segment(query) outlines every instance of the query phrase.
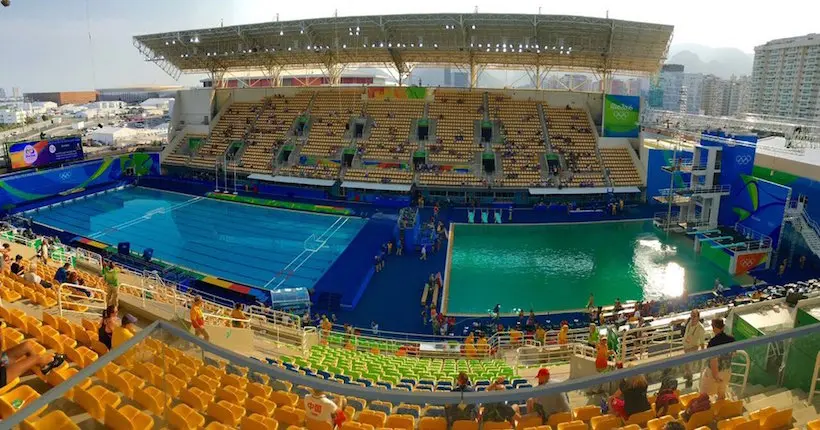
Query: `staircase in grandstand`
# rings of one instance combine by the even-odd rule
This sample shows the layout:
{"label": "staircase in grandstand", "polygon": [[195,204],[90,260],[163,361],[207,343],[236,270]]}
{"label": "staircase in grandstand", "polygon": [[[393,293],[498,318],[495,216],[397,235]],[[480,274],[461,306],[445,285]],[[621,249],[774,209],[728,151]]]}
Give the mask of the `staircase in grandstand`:
{"label": "staircase in grandstand", "polygon": [[816,255],[820,256],[820,225],[810,217],[806,210],[803,201],[791,201],[787,206],[785,221],[791,223],[795,231],[799,232],[805,241],[808,248]]}

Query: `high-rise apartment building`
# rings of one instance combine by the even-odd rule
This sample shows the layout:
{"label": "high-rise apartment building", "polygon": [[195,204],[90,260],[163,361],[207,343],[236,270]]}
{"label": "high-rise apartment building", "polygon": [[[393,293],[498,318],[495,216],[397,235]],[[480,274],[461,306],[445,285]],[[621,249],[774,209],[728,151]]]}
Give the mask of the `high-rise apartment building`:
{"label": "high-rise apartment building", "polygon": [[681,93],[683,89],[684,75],[684,66],[676,64],[664,64],[660,73],[653,81],[650,88],[650,96],[649,105],[654,108],[671,111],[679,112],[681,108]]}
{"label": "high-rise apartment building", "polygon": [[751,111],[761,114],[795,118],[816,119],[820,118],[820,34],[812,34],[803,36],[773,40],[756,47],[751,84]]}
{"label": "high-rise apartment building", "polygon": [[18,87],[13,87],[12,90],[12,97],[16,99],[22,98],[22,92],[20,88]]}
{"label": "high-rise apartment building", "polygon": [[714,75],[706,75],[703,80],[702,102],[701,107],[704,115],[713,116],[724,116],[728,115],[729,98],[730,94],[729,87],[729,81],[720,78]]}
{"label": "high-rise apartment building", "polygon": [[685,109],[680,110],[689,113],[696,114],[701,113],[701,101],[703,89],[703,83],[704,75],[699,73],[684,73],[683,78],[683,88],[685,89],[686,99],[681,104],[685,104]]}
{"label": "high-rise apartment building", "polygon": [[732,76],[728,83],[729,89],[728,112],[729,115],[735,115],[741,113],[745,113],[749,111],[750,91],[751,78],[748,76],[739,76],[741,77]]}
{"label": "high-rise apartment building", "polygon": [[5,99],[6,97],[6,92],[4,88],[0,88],[0,99]]}

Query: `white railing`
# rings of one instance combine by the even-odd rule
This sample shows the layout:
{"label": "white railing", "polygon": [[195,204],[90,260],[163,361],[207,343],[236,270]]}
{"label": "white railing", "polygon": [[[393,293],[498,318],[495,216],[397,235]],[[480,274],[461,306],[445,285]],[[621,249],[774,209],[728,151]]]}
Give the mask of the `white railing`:
{"label": "white railing", "polygon": [[820,352],[818,352],[815,362],[811,385],[809,390],[808,403],[812,404],[814,396],[818,393],[817,385],[818,379],[820,376]]}
{"label": "white railing", "polygon": [[263,321],[267,324],[282,325],[298,329],[302,328],[302,321],[301,317],[291,313],[276,310],[271,308],[254,305],[245,307],[245,313],[250,315],[260,321]]}
{"label": "white railing", "polygon": [[[750,358],[747,352],[743,350],[738,350],[733,355],[734,358],[740,358],[744,361],[740,362],[733,360],[730,367],[730,378],[729,385],[733,387],[737,387],[736,395],[739,399],[744,396],[745,391],[748,381],[748,377],[750,370]],[[736,377],[740,379],[740,382],[732,382],[732,377]],[[734,369],[741,367],[739,372]]]}
{"label": "white railing", "polygon": [[[57,289],[57,303],[60,316],[64,316],[64,313],[77,313],[85,315],[92,315],[98,318],[107,307],[107,291],[83,285],[67,283],[61,283]],[[85,292],[91,293],[90,297]]]}
{"label": "white railing", "polygon": [[619,361],[626,363],[632,361],[641,361],[645,359],[659,357],[669,357],[683,350],[683,337],[680,331],[675,329],[669,325],[665,325],[660,327],[653,327],[649,326],[632,329],[619,333]]}
{"label": "white railing", "polygon": [[210,313],[203,313],[206,326],[210,326],[231,327],[236,328],[249,329],[251,319],[240,319],[222,315]]}

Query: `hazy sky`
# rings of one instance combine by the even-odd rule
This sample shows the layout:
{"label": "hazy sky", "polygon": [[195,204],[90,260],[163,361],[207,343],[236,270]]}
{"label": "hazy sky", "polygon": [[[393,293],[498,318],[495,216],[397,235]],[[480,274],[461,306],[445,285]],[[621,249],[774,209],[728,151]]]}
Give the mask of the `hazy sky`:
{"label": "hazy sky", "polygon": [[[733,47],[753,53],[753,47],[771,39],[801,35],[820,30],[817,24],[817,10],[810,14],[806,7],[812,0],[783,0],[773,3],[727,0],[586,0],[561,2],[510,0],[505,1],[469,0],[415,0],[410,2],[317,0],[301,1],[279,0],[12,0],[12,6],[0,9],[0,54],[3,64],[0,68],[0,86],[8,90],[15,85],[27,91],[79,90],[110,87],[176,83],[154,64],[145,63],[132,43],[132,35],[218,26],[221,19],[228,25],[270,21],[279,13],[280,20],[285,20],[332,16],[336,9],[340,15],[358,15],[445,12],[470,13],[476,5],[481,13],[537,13],[540,4],[543,14],[568,14],[602,17],[607,13],[613,18],[675,25],[673,44],[695,43],[715,47]],[[201,77],[182,77],[181,84],[192,85]]]}

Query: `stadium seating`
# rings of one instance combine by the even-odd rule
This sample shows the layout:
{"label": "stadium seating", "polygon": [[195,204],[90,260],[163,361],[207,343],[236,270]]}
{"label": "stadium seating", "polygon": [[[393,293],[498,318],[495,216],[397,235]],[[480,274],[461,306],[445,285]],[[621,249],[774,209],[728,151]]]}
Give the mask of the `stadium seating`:
{"label": "stadium seating", "polygon": [[490,119],[501,121],[504,129],[505,143],[494,144],[494,149],[501,159],[503,176],[496,179],[496,185],[507,187],[529,187],[541,185],[542,180],[541,169],[541,158],[546,151],[546,147],[543,142],[542,127],[537,102],[521,100],[516,100],[504,95],[490,93],[488,96]]}
{"label": "stadium seating", "polygon": [[408,170],[383,168],[349,168],[345,170],[344,179],[348,181],[370,182],[390,184],[411,184],[413,180],[413,173]]}
{"label": "stadium seating", "polygon": [[484,119],[483,106],[484,92],[443,89],[436,89],[435,94],[435,99],[429,106],[429,118],[436,121],[435,131],[436,143],[429,143],[425,146],[428,151],[428,160],[434,163],[472,163],[477,152],[482,152],[482,147],[475,142],[475,121]]}
{"label": "stadium seating", "polygon": [[363,90],[359,88],[350,89],[346,88],[318,91],[310,110],[311,123],[307,142],[301,150],[302,155],[314,156],[324,158],[336,156],[341,148],[349,146],[350,138],[346,140],[345,135],[348,130],[348,124],[352,118],[361,116],[361,99]]}
{"label": "stadium seating", "polygon": [[486,180],[482,179],[471,173],[464,173],[457,171],[440,171],[436,172],[422,172],[419,176],[419,184],[431,186],[452,187],[460,187],[464,186],[475,187],[480,187],[487,186]]}
{"label": "stadium seating", "polygon": [[297,117],[307,109],[314,93],[310,91],[303,91],[292,97],[271,97],[264,100],[262,111],[247,139],[248,143],[241,159],[240,171],[249,172],[260,172],[269,173],[271,169],[271,163],[281,147],[286,142],[288,133]]}
{"label": "stadium seating", "polygon": [[632,159],[628,152],[628,148],[601,148],[600,153],[605,168],[609,170],[609,178],[614,186],[643,186],[642,182]]}
{"label": "stadium seating", "polygon": [[322,179],[337,179],[339,174],[339,169],[338,165],[314,165],[310,166],[306,165],[295,165],[281,168],[278,172],[279,175],[288,176],[309,178]]}
{"label": "stadium seating", "polygon": [[362,151],[362,158],[366,159],[390,161],[408,161],[410,155],[417,145],[409,143],[410,128],[413,121],[422,117],[424,110],[424,100],[408,99],[399,99],[393,100],[388,99],[384,100],[368,100],[366,108],[366,115],[373,121],[368,138],[361,141]]}
{"label": "stadium seating", "polygon": [[188,147],[188,140],[194,138],[202,139],[203,143],[207,139],[207,135],[186,134],[182,139],[173,153],[167,155],[163,161],[165,163],[173,165],[186,165],[191,157],[191,148]]}
{"label": "stadium seating", "polygon": [[554,107],[546,107],[545,111],[550,144],[554,150],[562,154],[569,170],[573,173],[572,178],[565,182],[570,186],[575,186],[583,182],[588,183],[593,186],[603,186],[602,168],[596,156],[597,142],[594,134],[591,129],[591,125],[586,111],[582,109]]}
{"label": "stadium seating", "polygon": [[207,141],[196,153],[190,161],[189,166],[212,169],[216,160],[223,156],[232,142],[243,139],[251,127],[262,108],[263,102],[253,103],[238,102],[230,105],[213,128]]}

